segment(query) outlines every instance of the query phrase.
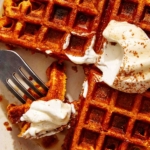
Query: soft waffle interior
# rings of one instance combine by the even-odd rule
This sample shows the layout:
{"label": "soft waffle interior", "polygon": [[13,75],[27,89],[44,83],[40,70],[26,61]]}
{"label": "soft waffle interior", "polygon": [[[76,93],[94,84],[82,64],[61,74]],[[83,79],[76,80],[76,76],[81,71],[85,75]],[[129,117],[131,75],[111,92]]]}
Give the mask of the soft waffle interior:
{"label": "soft waffle interior", "polygon": [[82,149],[87,150],[91,149],[94,150],[137,150],[146,150],[149,148],[150,144],[150,95],[149,91],[142,94],[132,94],[120,92],[113,89],[108,86],[102,82],[100,82],[101,73],[97,69],[95,70],[91,69],[87,79],[88,85],[88,91],[87,96],[81,104],[81,111],[78,117],[79,117],[74,132],[72,143],[69,137],[68,141],[67,146],[71,145],[69,150],[74,150],[74,149],[78,150]]}
{"label": "soft waffle interior", "polygon": [[[26,0],[28,1],[20,0],[4,0],[4,16],[0,20],[0,41],[21,46],[27,48],[43,52],[50,49],[47,53],[56,55],[59,57],[67,58],[66,57],[65,53],[70,54],[77,56],[83,56],[85,52],[88,48],[91,43],[94,35],[96,36],[96,40],[93,47],[96,52],[99,53],[101,52],[101,48],[103,41],[102,32],[110,20],[113,19],[121,21],[127,21],[135,24],[139,26],[149,35],[150,33],[150,5],[148,0],[103,0],[99,1],[95,0],[64,0],[66,1],[58,0]],[[67,42],[67,46],[65,45]]]}

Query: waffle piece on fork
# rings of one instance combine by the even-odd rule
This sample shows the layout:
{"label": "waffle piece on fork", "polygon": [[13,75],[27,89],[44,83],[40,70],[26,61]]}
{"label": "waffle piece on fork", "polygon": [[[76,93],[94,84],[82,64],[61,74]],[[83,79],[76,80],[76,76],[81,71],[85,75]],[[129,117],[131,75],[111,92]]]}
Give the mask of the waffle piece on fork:
{"label": "waffle piece on fork", "polygon": [[134,149],[143,150],[150,150],[150,92],[148,91],[142,94],[137,94],[125,93],[115,90],[111,88],[101,81],[101,72],[97,68],[89,69],[89,68],[85,71],[87,75],[84,86],[83,92],[81,96],[82,101],[79,108],[80,112],[76,120],[75,126],[72,126],[70,130],[66,136],[63,147],[64,150],[111,150],[136,150]]}
{"label": "waffle piece on fork", "polygon": [[[66,75],[64,71],[64,65],[59,63],[60,62],[53,62],[50,67],[49,66],[46,72],[48,78],[48,82],[46,83],[49,88],[48,92],[45,97],[40,98],[38,97],[37,97],[37,101],[40,100],[44,101],[48,101],[54,99],[58,99],[62,101],[66,100],[65,99],[66,87]],[[20,119],[23,114],[24,114],[29,110],[32,103],[33,102],[29,99],[27,99],[25,104],[19,105],[10,104],[7,108],[7,112],[9,120],[14,124],[16,123],[20,123]],[[30,123],[24,122],[22,123],[21,124],[21,133],[19,134],[20,138],[24,132],[30,127]],[[32,95],[37,96],[34,92],[29,89],[29,90]],[[61,131],[63,128],[62,126]],[[40,86],[39,89],[40,91]]]}

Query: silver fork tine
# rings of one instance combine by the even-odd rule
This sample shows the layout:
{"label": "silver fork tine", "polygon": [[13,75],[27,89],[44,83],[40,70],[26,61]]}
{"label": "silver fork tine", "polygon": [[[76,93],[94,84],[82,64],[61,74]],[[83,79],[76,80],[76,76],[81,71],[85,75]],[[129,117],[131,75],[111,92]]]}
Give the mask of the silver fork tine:
{"label": "silver fork tine", "polygon": [[20,76],[25,83],[32,89],[41,97],[44,95],[34,86],[32,82],[30,82],[28,78],[24,75],[22,71],[19,69],[17,73],[19,74],[17,75],[21,75]]}
{"label": "silver fork tine", "polygon": [[6,86],[11,92],[20,102],[24,104],[26,102],[24,98],[13,88],[15,87],[11,87],[13,86],[6,81],[8,83],[5,84]]}
{"label": "silver fork tine", "polygon": [[21,70],[21,68],[22,68],[27,71],[30,76],[46,91],[48,90],[48,89],[44,83],[42,81],[32,70],[25,62],[16,52],[8,50],[0,50],[0,78],[2,81],[13,94],[23,103],[24,101],[21,96],[8,81],[8,79],[11,79],[22,92],[28,97],[32,100],[36,99],[29,93],[25,87],[21,85],[21,84],[14,75],[15,73],[19,75],[28,86],[36,92],[39,96],[43,96],[42,94],[24,74]]}
{"label": "silver fork tine", "polygon": [[49,89],[47,87],[43,82],[35,73],[27,64],[16,52],[12,51],[12,52],[18,56],[18,62],[20,62],[20,65],[17,64],[17,65],[20,70],[20,66],[21,67],[26,70],[29,75],[40,85],[43,89],[47,91]]}
{"label": "silver fork tine", "polygon": [[[25,62],[22,66],[34,80],[45,90],[47,91],[49,89],[47,87],[42,81],[33,71],[33,69],[32,71],[30,67],[29,69],[29,67]],[[21,57],[21,59],[22,59],[22,58]]]}
{"label": "silver fork tine", "polygon": [[14,77],[10,78],[15,85],[28,97],[32,100],[36,100],[35,99],[26,89],[18,80],[14,75],[12,76]]}

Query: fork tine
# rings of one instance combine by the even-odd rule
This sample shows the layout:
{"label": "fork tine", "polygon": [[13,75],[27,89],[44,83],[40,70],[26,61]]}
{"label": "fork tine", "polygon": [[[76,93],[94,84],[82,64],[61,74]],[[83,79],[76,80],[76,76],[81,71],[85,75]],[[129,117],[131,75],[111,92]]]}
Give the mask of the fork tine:
{"label": "fork tine", "polygon": [[41,97],[45,95],[41,93],[34,85],[30,80],[29,82],[29,80],[19,68],[17,72],[18,74],[27,85],[33,90]]}
{"label": "fork tine", "polygon": [[34,80],[46,91],[48,91],[48,88],[39,77],[35,74],[33,70],[32,71],[24,61],[23,67]]}
{"label": "fork tine", "polygon": [[[48,88],[43,82],[36,74],[28,65],[19,55],[19,54],[13,51],[9,50],[0,50],[0,54],[1,58],[0,60],[0,64],[2,71],[0,71],[0,79],[14,95],[20,100],[21,98],[20,99],[17,92],[14,88],[12,84],[11,86],[8,82],[8,80],[6,82],[6,78],[9,79],[12,79],[13,81],[16,85],[26,96],[32,100],[36,100],[35,99],[19,81],[20,80],[16,79],[18,78],[13,76],[13,72],[18,73],[18,74],[29,87],[34,91],[41,97],[45,96],[34,86],[32,82],[30,82],[28,78],[25,75],[21,69],[22,68],[34,79],[37,84],[46,91],[48,91]],[[6,61],[7,59],[7,63]]]}
{"label": "fork tine", "polygon": [[[3,51],[3,58],[5,55],[6,60],[8,59],[12,61],[14,65],[15,65],[13,69],[17,68],[21,68],[20,67],[26,70],[29,75],[42,87],[45,91],[48,91],[48,88],[43,82],[36,74],[28,65],[23,59],[24,58],[21,58],[19,54],[13,51],[9,50],[10,54],[9,55],[5,52],[9,52],[6,50],[0,50]],[[15,60],[14,58],[15,56]]]}
{"label": "fork tine", "polygon": [[26,96],[32,100],[36,100],[35,99],[27,90],[18,80],[14,75],[11,76],[14,78],[11,78],[12,82],[23,92]]}
{"label": "fork tine", "polygon": [[26,102],[24,98],[16,91],[10,83],[6,81],[6,85],[5,83],[6,86],[10,91],[20,102],[24,104]]}

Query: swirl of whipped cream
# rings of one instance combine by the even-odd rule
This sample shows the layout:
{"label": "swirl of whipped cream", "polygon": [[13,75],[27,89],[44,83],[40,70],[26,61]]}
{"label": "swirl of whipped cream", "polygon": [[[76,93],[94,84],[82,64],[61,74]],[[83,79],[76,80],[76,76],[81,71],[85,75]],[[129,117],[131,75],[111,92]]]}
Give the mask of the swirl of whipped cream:
{"label": "swirl of whipped cream", "polygon": [[104,44],[103,49],[103,53],[96,65],[103,73],[101,80],[103,81],[113,88],[124,92],[131,93],[142,93],[146,91],[150,86],[150,39],[142,29],[132,24],[125,22],[120,22],[113,20],[112,19],[108,25],[103,32],[103,35],[107,41]]}
{"label": "swirl of whipped cream", "polygon": [[36,101],[32,102],[32,103],[28,111],[22,115],[20,119],[21,121],[25,121],[30,123],[30,127],[22,134],[22,137],[27,138],[38,138],[40,137],[52,135],[57,133],[61,131],[56,129],[64,125],[67,125],[70,119],[71,113],[75,113],[75,109],[73,104],[65,103],[63,101],[56,99],[51,99],[53,100],[45,101],[40,100]]}

